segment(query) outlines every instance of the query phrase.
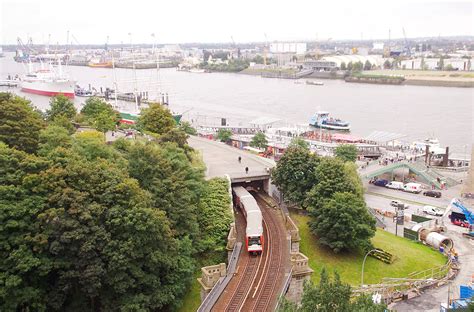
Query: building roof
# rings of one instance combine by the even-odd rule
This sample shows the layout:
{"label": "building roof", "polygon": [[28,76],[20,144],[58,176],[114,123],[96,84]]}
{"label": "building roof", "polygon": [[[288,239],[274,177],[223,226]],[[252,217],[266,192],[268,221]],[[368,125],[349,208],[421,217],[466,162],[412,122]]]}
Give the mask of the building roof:
{"label": "building roof", "polygon": [[377,143],[381,143],[385,144],[391,141],[397,140],[407,136],[406,135],[397,133],[393,133],[382,131],[374,131],[366,137],[364,139],[368,141],[376,142]]}

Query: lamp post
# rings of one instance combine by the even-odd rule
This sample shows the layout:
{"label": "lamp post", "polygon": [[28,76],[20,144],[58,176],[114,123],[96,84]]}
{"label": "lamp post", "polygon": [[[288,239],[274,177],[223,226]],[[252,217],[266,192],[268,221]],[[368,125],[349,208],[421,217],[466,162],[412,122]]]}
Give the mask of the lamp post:
{"label": "lamp post", "polygon": [[377,249],[373,249],[369,251],[368,251],[365,256],[363,261],[361,275],[361,286],[365,285],[364,284],[363,282],[364,280],[364,268],[366,259],[368,255],[372,252],[377,251]]}

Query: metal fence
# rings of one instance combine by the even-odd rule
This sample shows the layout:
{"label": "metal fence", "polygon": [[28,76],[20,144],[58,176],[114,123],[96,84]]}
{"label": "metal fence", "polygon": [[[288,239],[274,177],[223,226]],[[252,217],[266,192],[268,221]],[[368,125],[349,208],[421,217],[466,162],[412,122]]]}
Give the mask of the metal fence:
{"label": "metal fence", "polygon": [[227,273],[225,277],[221,277],[203,301],[197,311],[200,312],[209,312],[215,304],[222,293],[225,289],[235,273],[238,260],[242,247],[242,243],[238,242],[235,245],[230,259],[228,263],[227,269]]}

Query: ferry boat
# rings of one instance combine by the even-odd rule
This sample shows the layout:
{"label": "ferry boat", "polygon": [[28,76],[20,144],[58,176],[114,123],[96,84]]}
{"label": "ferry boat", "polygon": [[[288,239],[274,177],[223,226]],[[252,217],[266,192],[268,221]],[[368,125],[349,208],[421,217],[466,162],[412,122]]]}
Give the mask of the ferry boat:
{"label": "ferry boat", "polygon": [[49,69],[42,68],[33,72],[30,62],[29,67],[29,71],[21,81],[20,85],[23,92],[48,96],[55,96],[59,94],[62,94],[70,98],[74,98],[75,94],[75,81],[69,79],[67,76],[63,75],[60,63],[58,65],[59,73],[56,73],[53,69],[51,64]]}
{"label": "ferry boat", "polygon": [[317,128],[320,128],[332,130],[338,130],[349,131],[350,129],[350,123],[336,118],[329,117],[329,113],[324,111],[317,111],[311,118],[309,124]]}

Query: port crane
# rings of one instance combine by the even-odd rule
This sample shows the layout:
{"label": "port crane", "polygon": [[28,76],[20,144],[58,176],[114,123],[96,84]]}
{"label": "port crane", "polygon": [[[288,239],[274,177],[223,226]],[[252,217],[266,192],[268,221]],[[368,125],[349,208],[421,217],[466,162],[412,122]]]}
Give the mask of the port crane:
{"label": "port crane", "polygon": [[405,29],[403,27],[402,29],[404,38],[405,46],[405,48],[404,46],[406,56],[411,56],[411,51],[406,35]]}
{"label": "port crane", "polygon": [[467,233],[463,233],[463,236],[469,238],[474,239],[474,213],[470,211],[463,205],[459,199],[455,198],[453,198],[444,215],[447,215],[450,210],[451,210],[453,206],[461,210],[464,215],[465,215],[467,223],[469,224],[469,232]]}

